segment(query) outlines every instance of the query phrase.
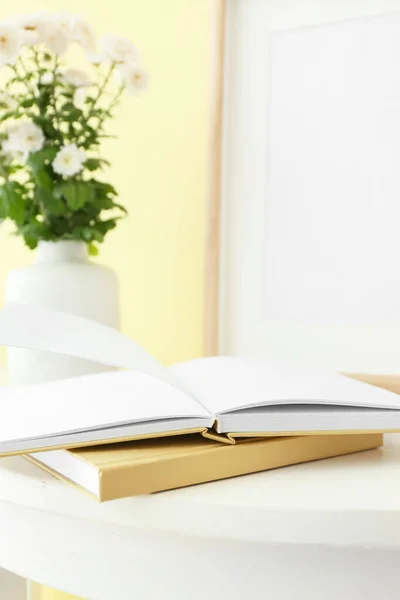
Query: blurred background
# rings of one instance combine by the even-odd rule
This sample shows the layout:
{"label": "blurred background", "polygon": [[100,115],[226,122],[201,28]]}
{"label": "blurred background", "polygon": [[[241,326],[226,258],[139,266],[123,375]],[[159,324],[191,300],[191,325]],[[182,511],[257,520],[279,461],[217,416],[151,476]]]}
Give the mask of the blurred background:
{"label": "blurred background", "polygon": [[[194,0],[133,0],[129,3],[119,0],[104,4],[91,0],[83,2],[76,0],[18,0],[0,8],[0,19],[42,10],[75,12],[89,21],[98,34],[113,33],[129,38],[139,49],[143,63],[150,76],[149,90],[139,97],[123,97],[122,104],[109,128],[118,138],[106,144],[104,153],[113,165],[106,176],[120,192],[120,200],[129,209],[129,215],[107,239],[96,260],[113,268],[119,277],[121,294],[122,330],[148,349],[163,362],[168,363],[198,356],[202,354],[205,214],[204,208],[208,109],[209,45],[211,2]],[[0,227],[0,303],[3,303],[5,276],[9,270],[29,264],[34,255],[24,247],[22,240],[11,235],[11,224]]]}
{"label": "blurred background", "polygon": [[[98,34],[113,33],[129,38],[138,46],[144,65],[150,76],[149,90],[140,97],[124,97],[116,119],[110,126],[117,138],[107,143],[105,153],[112,164],[108,178],[120,192],[120,200],[129,209],[129,215],[108,238],[96,260],[115,269],[120,280],[122,330],[152,352],[157,358],[166,363],[201,356],[203,348],[203,324],[206,154],[209,98],[210,26],[211,2],[195,0],[114,0],[110,3],[100,3],[96,0],[46,0],[17,0],[11,4],[1,3],[0,18],[43,10],[76,12],[89,21]],[[0,305],[4,298],[4,280],[9,270],[27,265],[33,260],[33,253],[24,247],[22,240],[11,235],[11,224],[0,227]],[[36,585],[32,589],[32,600],[64,600],[72,596]],[[6,359],[3,352],[0,356],[0,365]]]}

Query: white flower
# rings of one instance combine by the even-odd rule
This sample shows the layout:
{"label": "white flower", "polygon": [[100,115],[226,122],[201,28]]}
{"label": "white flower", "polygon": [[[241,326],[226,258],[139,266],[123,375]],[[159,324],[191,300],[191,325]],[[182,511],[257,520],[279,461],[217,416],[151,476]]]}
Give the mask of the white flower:
{"label": "white flower", "polygon": [[43,22],[46,17],[44,12],[39,12],[34,14],[20,15],[14,19],[14,23],[21,29],[22,35],[22,44],[29,46],[32,46],[40,42],[40,39],[38,30],[39,24]]}
{"label": "white flower", "polygon": [[9,125],[5,128],[4,133],[8,134],[8,138],[3,141],[2,146],[2,153],[9,156],[11,159],[18,158],[22,159],[24,163],[30,154],[20,152],[17,146],[17,139],[13,135],[17,130],[19,126],[15,125]]}
{"label": "white flower", "polygon": [[58,55],[62,55],[67,51],[72,39],[69,27],[69,18],[62,14],[51,16],[42,19],[38,24],[37,30],[41,41],[47,45],[48,49]]}
{"label": "white flower", "polygon": [[6,145],[6,141],[5,140],[1,146],[0,144],[0,155],[3,161],[9,164],[14,160],[15,156],[14,156],[8,152],[7,148],[3,145]]}
{"label": "white flower", "polygon": [[44,21],[48,19],[47,15],[44,11],[40,11],[36,13],[25,14],[16,16],[13,20],[13,23],[24,29],[31,30],[37,30],[40,24]]}
{"label": "white flower", "polygon": [[52,164],[55,173],[65,176],[71,176],[75,175],[81,171],[86,158],[85,152],[77,147],[76,144],[69,144],[61,148],[57,154]]}
{"label": "white flower", "polygon": [[52,72],[48,71],[42,75],[40,79],[40,83],[43,85],[50,85],[52,84],[54,80],[54,76]]}
{"label": "white flower", "polygon": [[72,15],[62,11],[60,11],[54,14],[47,14],[47,18],[50,22],[54,23],[62,29],[69,37],[72,42],[72,33],[71,29]]}
{"label": "white flower", "polygon": [[85,106],[85,102],[87,97],[87,90],[83,87],[77,87],[75,91],[73,97],[73,102],[74,106],[82,110]]}
{"label": "white flower", "polygon": [[139,58],[139,55],[137,50],[133,43],[124,38],[113,35],[107,35],[102,37],[100,44],[103,54],[112,61],[121,64],[130,64],[138,62]]}
{"label": "white flower", "polygon": [[96,48],[96,36],[94,32],[90,26],[85,20],[78,16],[71,17],[70,25],[70,29],[72,37],[72,40],[82,46],[83,49],[87,52],[94,52]]}
{"label": "white flower", "polygon": [[86,57],[89,62],[96,66],[100,65],[103,61],[104,60],[104,56],[100,53],[96,52],[89,52]]}
{"label": "white flower", "polygon": [[37,31],[27,29],[23,29],[22,32],[22,44],[26,46],[30,47],[34,46],[40,42],[40,39],[38,34]]}
{"label": "white flower", "polygon": [[20,153],[24,155],[28,155],[32,152],[38,151],[42,149],[44,144],[45,138],[41,129],[35,123],[28,121],[23,121],[10,131],[6,146],[11,153]]}
{"label": "white flower", "polygon": [[16,150],[9,140],[5,140],[2,144],[1,150],[1,154],[7,158],[9,162],[14,160],[18,160],[19,162],[26,163],[28,159],[29,155],[27,152],[23,153]]}
{"label": "white flower", "polygon": [[14,144],[12,140],[8,139],[3,142],[1,150],[2,150],[2,154],[8,156],[9,160],[17,159],[23,163],[27,162],[29,156],[29,152],[23,152],[17,149]]}
{"label": "white flower", "polygon": [[62,77],[65,82],[75,87],[86,87],[92,85],[92,83],[88,75],[83,71],[76,69],[68,69],[63,73]]}
{"label": "white flower", "polygon": [[17,109],[18,105],[17,101],[9,94],[7,92],[1,91],[0,91],[0,111],[11,112],[15,111]]}
{"label": "white flower", "polygon": [[22,33],[19,27],[11,23],[0,23],[0,66],[7,64],[13,64],[16,60],[18,56],[22,42]]}
{"label": "white flower", "polygon": [[128,66],[120,70],[120,75],[128,93],[132,95],[137,95],[146,90],[148,86],[148,75],[146,71],[139,66],[133,66]]}

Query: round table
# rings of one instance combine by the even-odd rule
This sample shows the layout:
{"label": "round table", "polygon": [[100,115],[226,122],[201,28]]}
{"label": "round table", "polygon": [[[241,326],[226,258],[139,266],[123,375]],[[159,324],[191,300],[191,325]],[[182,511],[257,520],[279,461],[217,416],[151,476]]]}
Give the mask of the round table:
{"label": "round table", "polygon": [[37,468],[20,456],[0,460],[0,566],[24,577],[90,600],[156,599],[203,600],[207,596],[236,600],[271,597],[275,600],[374,600],[378,597],[390,600],[400,598],[400,438],[387,436],[385,447],[381,449],[173,491],[100,504]]}

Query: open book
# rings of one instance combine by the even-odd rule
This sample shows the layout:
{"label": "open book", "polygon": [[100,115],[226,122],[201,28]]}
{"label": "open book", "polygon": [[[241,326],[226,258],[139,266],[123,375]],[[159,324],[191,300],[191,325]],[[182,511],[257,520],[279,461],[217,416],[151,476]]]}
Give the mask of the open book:
{"label": "open book", "polygon": [[317,370],[306,366],[264,358],[215,357],[193,360],[165,368],[135,343],[117,331],[88,320],[33,306],[15,304],[6,306],[0,313],[0,344],[70,355],[125,369],[29,386],[1,389],[2,415],[0,422],[0,454],[23,453],[35,451],[196,432],[223,442],[234,443],[237,437],[252,437],[325,433],[358,433],[400,431],[400,397],[392,392],[334,373]]}

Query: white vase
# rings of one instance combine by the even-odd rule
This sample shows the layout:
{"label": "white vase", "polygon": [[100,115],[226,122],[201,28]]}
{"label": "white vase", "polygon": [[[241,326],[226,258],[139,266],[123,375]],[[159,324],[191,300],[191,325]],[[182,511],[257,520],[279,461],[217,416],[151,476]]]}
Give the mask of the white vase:
{"label": "white vase", "polygon": [[[9,272],[6,281],[6,301],[39,305],[95,320],[115,328],[119,328],[118,286],[115,274],[111,269],[89,262],[86,243],[77,241],[40,242],[36,254],[36,262],[31,266]],[[109,370],[110,368],[90,361],[37,351],[9,348],[7,364],[10,379],[13,384],[22,385],[41,382]]]}

